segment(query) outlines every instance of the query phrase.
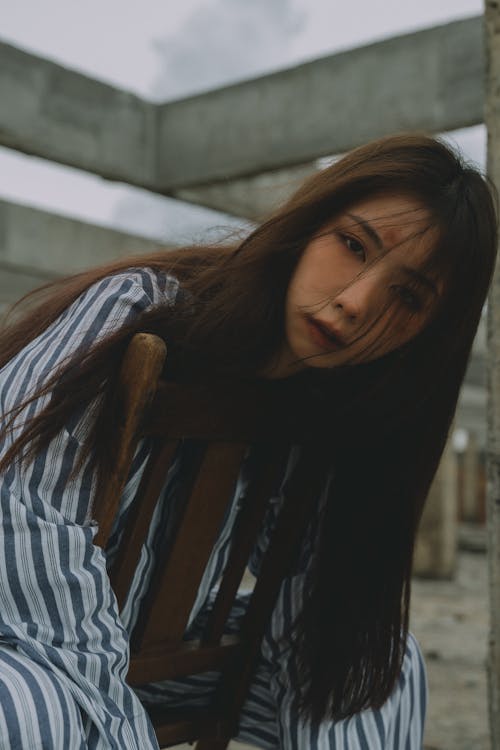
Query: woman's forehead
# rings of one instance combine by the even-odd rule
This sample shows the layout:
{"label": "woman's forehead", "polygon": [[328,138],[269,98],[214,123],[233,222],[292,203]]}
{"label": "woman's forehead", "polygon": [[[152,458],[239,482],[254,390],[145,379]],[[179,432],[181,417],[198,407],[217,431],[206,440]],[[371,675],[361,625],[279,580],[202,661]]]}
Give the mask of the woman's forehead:
{"label": "woman's forehead", "polygon": [[431,214],[427,207],[415,198],[403,196],[381,196],[353,203],[349,208],[344,210],[338,218],[344,223],[349,221],[359,224],[372,239],[376,239],[375,234],[379,235],[382,241],[392,245],[408,236],[424,230],[431,222]]}
{"label": "woman's forehead", "polygon": [[383,194],[365,197],[351,203],[349,208],[356,208],[359,210],[373,211],[378,213],[391,214],[403,213],[406,211],[412,211],[416,209],[425,209],[425,203],[421,200],[414,196],[402,193],[403,194],[390,193],[392,194]]}

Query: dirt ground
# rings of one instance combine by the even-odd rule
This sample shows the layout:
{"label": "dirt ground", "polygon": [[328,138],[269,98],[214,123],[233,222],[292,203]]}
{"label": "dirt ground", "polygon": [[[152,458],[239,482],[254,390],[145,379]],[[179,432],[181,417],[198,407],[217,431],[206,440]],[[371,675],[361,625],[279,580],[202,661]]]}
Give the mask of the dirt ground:
{"label": "dirt ground", "polygon": [[491,750],[488,731],[487,684],[485,665],[487,648],[488,614],[487,560],[480,534],[475,552],[461,550],[458,557],[457,572],[453,581],[434,581],[414,580],[413,587],[411,628],[421,644],[427,667],[429,687],[429,699],[424,746],[426,750]]}

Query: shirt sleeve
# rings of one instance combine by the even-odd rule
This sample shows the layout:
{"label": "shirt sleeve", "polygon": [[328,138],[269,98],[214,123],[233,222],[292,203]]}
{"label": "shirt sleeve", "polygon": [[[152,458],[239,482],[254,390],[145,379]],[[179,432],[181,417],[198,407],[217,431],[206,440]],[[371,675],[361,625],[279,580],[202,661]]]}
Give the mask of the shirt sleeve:
{"label": "shirt sleeve", "polygon": [[[93,471],[89,465],[72,475],[78,448],[78,434],[64,428],[30,464],[21,470],[17,461],[0,479],[0,527],[3,539],[0,549],[0,638],[51,673],[69,690],[81,712],[88,734],[89,747],[102,748],[109,747],[151,750],[158,747],[149,720],[132,690],[126,685],[125,678],[128,666],[128,641],[107,576],[105,554],[92,543],[98,528],[89,521],[87,514],[93,491]],[[155,304],[169,301],[150,272],[135,270],[104,279],[89,288],[40,336],[23,349],[0,373],[0,395],[5,408],[23,402],[27,395],[46,381],[61,364],[78,349],[89,347],[107,333],[128,322]],[[35,401],[33,410],[43,408],[43,402]]]}
{"label": "shirt sleeve", "polygon": [[[107,335],[128,323],[155,304],[171,304],[173,300],[172,288],[168,295],[154,273],[145,269],[133,269],[105,278],[90,287],[45,331],[17,355],[5,371],[0,373],[0,391],[4,412],[14,408],[39,389],[74,356],[87,351]],[[86,406],[76,407],[65,427],[34,460],[30,465],[16,468],[16,479],[21,488],[21,495],[29,508],[39,516],[63,522],[85,523],[88,519],[95,479],[92,467],[87,463],[82,471],[73,473],[80,445],[87,435],[91,416]],[[50,393],[34,400],[16,419],[14,434],[19,434],[27,420],[40,413],[50,400]]]}

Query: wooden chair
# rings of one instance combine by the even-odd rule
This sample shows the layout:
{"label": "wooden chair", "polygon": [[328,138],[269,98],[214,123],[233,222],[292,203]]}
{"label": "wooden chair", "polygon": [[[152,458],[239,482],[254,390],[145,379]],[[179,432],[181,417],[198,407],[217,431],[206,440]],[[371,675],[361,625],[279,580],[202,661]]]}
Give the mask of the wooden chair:
{"label": "wooden chair", "polygon": [[[282,478],[293,434],[289,431],[291,410],[264,384],[188,386],[159,380],[167,350],[162,340],[149,334],[136,334],[129,346],[122,365],[119,396],[123,414],[113,458],[114,470],[107,479],[98,504],[100,527],[97,543],[106,544],[138,440],[151,436],[154,445],[109,578],[121,607],[125,599],[161,488],[180,439],[195,440],[198,448],[197,466],[183,484],[183,512],[173,541],[157,569],[131,640],[131,659],[128,681],[133,686],[213,670],[220,671],[221,677],[211,705],[207,709],[172,713],[165,709],[149,712],[161,746],[199,740],[199,748],[223,750],[237,729],[239,713],[251,679],[254,662],[282,580],[292,562],[320,490],[319,471],[307,476],[299,460],[288,493],[238,636],[224,636],[225,625],[271,495]],[[256,446],[255,470],[234,532],[229,561],[201,641],[183,641],[188,618],[209,556],[220,528],[226,506],[233,496],[243,456],[249,444]]]}

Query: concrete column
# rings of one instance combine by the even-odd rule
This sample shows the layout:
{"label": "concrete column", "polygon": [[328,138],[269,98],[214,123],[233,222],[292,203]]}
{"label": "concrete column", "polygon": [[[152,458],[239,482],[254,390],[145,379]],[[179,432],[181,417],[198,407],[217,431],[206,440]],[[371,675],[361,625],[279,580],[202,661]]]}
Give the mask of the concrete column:
{"label": "concrete column", "polygon": [[438,578],[452,578],[455,572],[457,551],[457,462],[450,439],[442,456],[441,462],[430,490],[422,518],[417,538],[414,563],[414,574],[421,577]]}
{"label": "concrete column", "polygon": [[474,433],[469,432],[467,445],[464,452],[463,459],[463,520],[469,522],[479,522],[478,492],[478,476],[479,468],[477,440]]}
{"label": "concrete column", "polygon": [[[500,269],[497,265],[490,291],[488,310],[488,330],[487,343],[488,349],[487,470],[488,481],[487,506],[488,567],[489,571],[490,611],[489,651],[487,660],[489,713],[492,750],[500,750],[500,501],[500,338],[498,334],[500,327]],[[485,79],[485,122],[488,134],[487,162],[489,175],[498,189],[500,185],[500,4],[494,0],[485,0],[485,50],[486,54]]]}

